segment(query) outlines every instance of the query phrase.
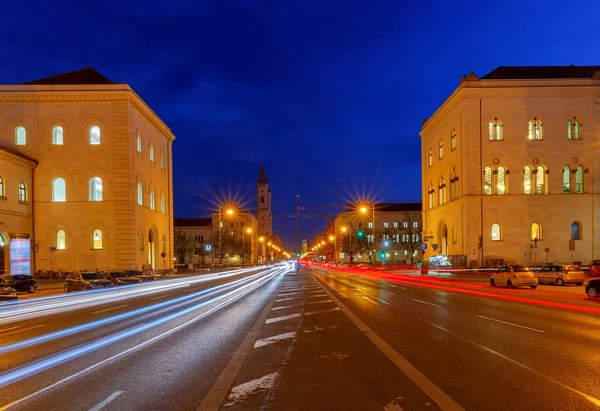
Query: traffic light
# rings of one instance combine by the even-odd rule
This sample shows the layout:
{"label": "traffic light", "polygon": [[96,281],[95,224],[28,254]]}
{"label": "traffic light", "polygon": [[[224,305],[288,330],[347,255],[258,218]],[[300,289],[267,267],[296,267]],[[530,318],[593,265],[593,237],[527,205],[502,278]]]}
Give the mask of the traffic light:
{"label": "traffic light", "polygon": [[299,257],[300,257],[300,253],[298,252],[296,252],[296,256]]}
{"label": "traffic light", "polygon": [[357,233],[358,238],[363,238],[364,234],[362,230],[363,229],[359,229]]}
{"label": "traffic light", "polygon": [[379,254],[379,256],[381,260],[385,260],[386,256],[386,252],[385,251],[381,251]]}

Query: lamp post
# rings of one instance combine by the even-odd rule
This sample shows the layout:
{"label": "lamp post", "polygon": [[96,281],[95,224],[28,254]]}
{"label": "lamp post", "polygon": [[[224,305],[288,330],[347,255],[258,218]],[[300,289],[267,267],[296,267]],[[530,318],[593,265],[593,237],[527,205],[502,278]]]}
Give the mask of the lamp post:
{"label": "lamp post", "polygon": [[[337,262],[337,245],[336,236],[334,235],[330,235],[329,237],[329,241],[332,242],[334,242],[334,262]],[[334,229],[335,231],[335,226]]]}
{"label": "lamp post", "polygon": [[[222,205],[220,203],[219,208],[219,214],[218,212],[219,218],[219,249],[220,263],[222,266],[222,261],[223,255],[222,251],[223,246],[222,235],[222,230],[223,226],[221,214],[222,209]],[[229,207],[226,211],[226,214],[230,216],[233,215],[233,209]]]}
{"label": "lamp post", "polygon": [[[375,247],[375,203],[373,200],[372,205],[372,241],[373,247]],[[360,211],[362,214],[366,214],[368,211],[368,207],[366,206],[361,206]],[[375,249],[375,250],[372,255],[374,255],[375,259],[375,263],[376,262],[376,248],[373,249]],[[372,249],[368,251],[371,253]]]}
{"label": "lamp post", "polygon": [[246,233],[250,234],[252,233],[252,229],[249,227],[247,228],[243,228],[242,233],[242,253],[241,258],[243,267],[245,260],[244,253],[245,255],[245,235]]}

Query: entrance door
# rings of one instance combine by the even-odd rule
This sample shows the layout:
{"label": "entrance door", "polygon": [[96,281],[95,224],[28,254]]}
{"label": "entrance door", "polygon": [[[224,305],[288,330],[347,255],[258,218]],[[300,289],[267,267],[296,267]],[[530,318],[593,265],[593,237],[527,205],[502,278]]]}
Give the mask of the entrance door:
{"label": "entrance door", "polygon": [[148,257],[148,261],[150,265],[153,269],[156,269],[155,262],[155,248],[154,250],[155,245],[154,243],[155,241],[153,233],[151,229],[149,230],[148,241],[148,253],[149,253]]}
{"label": "entrance door", "polygon": [[441,236],[441,245],[440,243],[441,249],[441,254],[443,255],[447,255],[448,253],[448,232],[447,225],[443,224],[445,225],[442,227]]}

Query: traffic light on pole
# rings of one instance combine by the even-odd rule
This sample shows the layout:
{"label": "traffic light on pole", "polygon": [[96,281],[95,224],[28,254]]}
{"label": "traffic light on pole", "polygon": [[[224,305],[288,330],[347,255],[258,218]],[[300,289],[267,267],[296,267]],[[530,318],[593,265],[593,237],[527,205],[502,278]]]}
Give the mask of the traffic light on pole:
{"label": "traffic light on pole", "polygon": [[357,232],[357,237],[359,238],[363,238],[364,234],[362,229],[359,229]]}

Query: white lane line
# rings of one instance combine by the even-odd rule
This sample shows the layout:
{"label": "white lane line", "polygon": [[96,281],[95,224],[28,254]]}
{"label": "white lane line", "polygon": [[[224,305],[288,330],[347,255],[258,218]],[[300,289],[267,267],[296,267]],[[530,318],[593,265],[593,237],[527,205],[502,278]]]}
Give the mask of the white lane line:
{"label": "white lane line", "polygon": [[284,298],[275,300],[275,302],[289,301],[294,300],[302,299],[305,297],[287,297],[289,298]]}
{"label": "white lane line", "polygon": [[430,398],[444,411],[465,411],[462,407],[436,385],[384,340],[379,336],[329,291],[322,284],[322,288],[328,293],[330,297],[341,309],[344,313],[357,327],[361,331],[378,347],[381,352],[385,355],[412,381]]}
{"label": "white lane line", "polygon": [[545,331],[529,327],[516,324],[500,320],[478,315],[478,317],[484,319],[497,322],[500,323],[517,327],[533,331],[540,333],[545,333]]}
{"label": "white lane line", "polygon": [[0,333],[7,332],[5,331],[10,331],[21,327],[19,326],[14,326],[16,327],[12,327],[0,330]]}
{"label": "white lane line", "polygon": [[546,375],[530,367],[485,346],[472,341],[447,329],[423,319],[418,319],[457,338],[482,349],[490,353],[498,356],[535,374],[559,385],[564,388],[580,395],[598,407],[600,407],[600,399],[594,397],[586,394]]}
{"label": "white lane line", "polygon": [[329,303],[333,301],[330,299],[326,299],[328,300],[324,300],[314,301],[306,302],[306,305],[312,304]]}
{"label": "white lane line", "polygon": [[285,297],[292,296],[296,296],[302,294],[299,292],[294,292],[292,293],[282,293],[278,294],[278,297]]}
{"label": "white lane line", "polygon": [[118,306],[109,308],[93,312],[90,314],[98,314],[110,311],[116,310],[122,308],[127,307],[127,305],[120,305]]}
{"label": "white lane line", "polygon": [[433,306],[440,308],[442,307],[439,305],[420,300],[416,299],[413,299],[413,301],[428,305]]}
{"label": "white lane line", "polygon": [[363,299],[365,299],[375,305],[379,305],[379,303],[370,299],[369,297],[365,296],[363,296]]}
{"label": "white lane line", "polygon": [[337,307],[334,308],[325,310],[309,312],[305,312],[304,316],[305,315],[312,315],[329,312],[338,311],[341,309]]}
{"label": "white lane line", "polygon": [[272,312],[274,310],[279,310],[291,308],[294,308],[302,306],[301,302],[300,304],[296,304],[284,306],[281,306],[272,308]]}
{"label": "white lane line", "polygon": [[45,327],[45,325],[33,325],[35,326],[25,327],[27,328],[13,327],[8,330],[13,330],[5,333],[4,335],[11,335],[26,331],[27,331],[43,327]]}
{"label": "white lane line", "polygon": [[300,317],[300,314],[292,314],[290,315],[278,317],[270,318],[265,321],[265,324],[268,324],[286,320]]}
{"label": "white lane line", "polygon": [[322,290],[312,290],[310,291],[304,291],[308,294],[322,293]]}
{"label": "white lane line", "polygon": [[171,296],[171,294],[169,294],[167,295],[154,297],[149,300],[156,300],[166,298]]}
{"label": "white lane line", "polygon": [[388,291],[382,290],[380,290],[380,291],[389,295],[395,295],[397,294]]}
{"label": "white lane line", "polygon": [[294,338],[296,336],[296,332],[288,332],[290,333],[286,333],[262,339],[256,341],[253,347],[254,348],[258,348],[271,344],[276,343],[282,340]]}
{"label": "white lane line", "polygon": [[123,391],[116,391],[103,401],[99,403],[95,406],[88,411],[99,411],[123,393]]}
{"label": "white lane line", "polygon": [[326,297],[327,295],[323,293],[319,294],[318,294],[306,296],[306,298],[313,298],[313,299],[315,298]]}
{"label": "white lane line", "polygon": [[223,404],[224,407],[228,407],[253,395],[262,392],[269,391],[274,385],[277,380],[279,373],[275,372],[257,379],[249,381],[232,388],[227,398],[227,402]]}

